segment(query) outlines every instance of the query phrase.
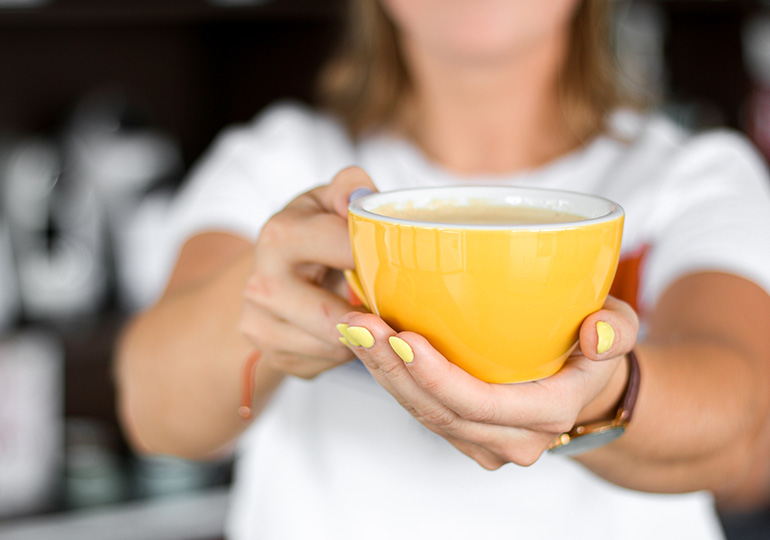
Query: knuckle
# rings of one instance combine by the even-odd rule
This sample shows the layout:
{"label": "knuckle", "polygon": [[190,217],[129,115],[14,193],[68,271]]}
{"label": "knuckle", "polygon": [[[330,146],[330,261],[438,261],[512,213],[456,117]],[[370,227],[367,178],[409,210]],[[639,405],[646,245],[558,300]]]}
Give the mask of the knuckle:
{"label": "knuckle", "polygon": [[467,419],[475,422],[484,423],[493,423],[496,416],[494,403],[491,399],[486,399],[481,401],[476,408],[464,416]]}
{"label": "knuckle", "polygon": [[284,210],[269,218],[262,227],[257,238],[256,247],[258,254],[262,252],[275,253],[289,248],[297,242],[302,240],[307,236],[306,217],[300,210]]}
{"label": "knuckle", "polygon": [[373,359],[368,356],[370,355],[363,354],[359,354],[358,357],[365,366],[373,373],[379,371],[379,366]]}
{"label": "knuckle", "polygon": [[495,471],[499,469],[508,462],[506,461],[488,456],[482,456],[478,458],[473,458],[485,469],[491,471]]}
{"label": "knuckle", "polygon": [[439,405],[435,405],[433,406],[426,407],[419,411],[419,416],[426,422],[443,430],[447,430],[454,427],[455,421],[456,419],[454,414],[444,407]]}
{"label": "knuckle", "polygon": [[433,395],[441,395],[443,388],[443,382],[435,378],[426,378],[425,380],[421,381],[420,385],[428,392]]}
{"label": "knuckle", "polygon": [[488,451],[474,444],[468,444],[460,446],[456,445],[457,448],[463,453],[472,459],[483,468],[490,471],[494,471],[502,467],[506,462]]}
{"label": "knuckle", "polygon": [[275,279],[261,272],[255,272],[248,277],[243,291],[243,295],[245,299],[258,304],[264,304],[274,295],[278,286]]}
{"label": "knuckle", "polygon": [[258,244],[269,246],[275,246],[285,242],[287,237],[290,236],[294,220],[288,211],[283,211],[274,215],[265,222],[258,236]]}
{"label": "knuckle", "polygon": [[398,399],[400,404],[407,412],[420,421],[420,423],[429,429],[434,430],[430,424],[426,423],[424,419],[420,415],[414,406],[410,403],[402,399]]}
{"label": "knuckle", "polygon": [[265,338],[263,330],[262,332],[263,325],[259,324],[259,321],[251,317],[242,316],[239,322],[238,329],[239,333],[250,341],[259,346],[264,352],[265,346]]}
{"label": "knuckle", "polygon": [[377,363],[377,367],[382,373],[390,378],[394,378],[400,376],[404,367],[395,362],[383,362],[378,364]]}
{"label": "knuckle", "polygon": [[322,371],[305,368],[306,369],[300,369],[294,372],[290,373],[292,375],[298,378],[309,381],[315,379]]}
{"label": "knuckle", "polygon": [[532,445],[526,445],[519,447],[509,447],[503,450],[500,454],[501,458],[507,462],[510,462],[523,467],[529,467],[539,460],[544,450]]}

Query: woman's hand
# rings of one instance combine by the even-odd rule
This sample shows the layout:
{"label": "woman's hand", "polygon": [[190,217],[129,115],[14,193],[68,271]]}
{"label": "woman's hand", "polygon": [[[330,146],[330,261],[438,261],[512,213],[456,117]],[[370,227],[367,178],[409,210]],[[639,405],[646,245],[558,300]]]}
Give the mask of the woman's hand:
{"label": "woman's hand", "polygon": [[411,332],[398,333],[373,314],[349,313],[340,319],[340,331],[379,383],[393,395],[404,408],[429,429],[445,438],[458,449],[487,469],[495,469],[509,462],[525,466],[534,463],[558,435],[571,429],[577,421],[599,420],[613,415],[625,385],[628,367],[621,360],[635,345],[639,321],[629,305],[609,297],[604,308],[586,318],[580,329],[580,346],[557,374],[539,381],[507,385],[491,384],[480,381],[448,361],[421,336]]}
{"label": "woman's hand", "polygon": [[240,328],[262,354],[261,362],[270,364],[279,371],[303,378],[311,378],[352,358],[350,352],[340,345],[335,325],[339,318],[352,309],[345,296],[345,287],[339,271],[353,267],[346,220],[347,198],[354,189],[360,187],[375,188],[368,177],[360,169],[351,168],[340,171],[331,184],[316,188],[296,198],[266,223],[257,239],[253,269],[244,290],[245,306],[241,317]]}

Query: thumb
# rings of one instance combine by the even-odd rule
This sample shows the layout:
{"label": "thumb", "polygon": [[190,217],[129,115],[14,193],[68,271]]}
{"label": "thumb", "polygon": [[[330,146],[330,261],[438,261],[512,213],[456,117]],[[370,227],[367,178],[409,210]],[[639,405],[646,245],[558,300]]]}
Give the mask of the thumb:
{"label": "thumb", "polygon": [[626,303],[609,295],[602,309],[589,315],[583,322],[581,326],[579,340],[582,353],[587,357],[593,360],[601,360],[613,358],[629,352],[635,346],[639,330],[639,322],[636,312]]}
{"label": "thumb", "polygon": [[329,191],[328,195],[334,212],[343,217],[347,218],[347,210],[349,202],[359,197],[377,190],[372,180],[364,170],[358,167],[353,166],[341,170],[334,178],[329,186]]}

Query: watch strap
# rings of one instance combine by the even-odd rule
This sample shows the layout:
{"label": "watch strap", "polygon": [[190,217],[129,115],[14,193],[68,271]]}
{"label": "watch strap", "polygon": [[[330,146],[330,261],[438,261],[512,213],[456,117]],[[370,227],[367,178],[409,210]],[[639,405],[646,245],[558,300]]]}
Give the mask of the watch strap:
{"label": "watch strap", "polygon": [[632,349],[627,355],[629,366],[629,373],[627,386],[621,404],[622,411],[620,415],[624,415],[623,420],[627,423],[631,420],[636,404],[638,396],[640,384],[640,369],[638,359],[634,351]]}
{"label": "watch strap", "polygon": [[628,376],[626,386],[614,418],[601,421],[580,424],[575,426],[569,431],[558,436],[549,446],[549,452],[571,455],[583,452],[608,443],[621,435],[632,418],[635,408],[640,386],[641,374],[638,359],[634,351],[630,351],[626,356],[628,364]]}

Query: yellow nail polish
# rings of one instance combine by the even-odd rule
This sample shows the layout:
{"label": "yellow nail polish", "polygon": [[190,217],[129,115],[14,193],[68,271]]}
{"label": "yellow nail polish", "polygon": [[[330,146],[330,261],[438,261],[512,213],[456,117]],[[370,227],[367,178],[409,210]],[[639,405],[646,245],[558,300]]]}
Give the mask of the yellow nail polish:
{"label": "yellow nail polish", "polygon": [[414,359],[414,355],[413,351],[409,345],[403,340],[395,336],[391,336],[388,341],[391,347],[398,356],[406,363],[411,363]]}
{"label": "yellow nail polish", "polygon": [[374,345],[374,338],[370,332],[366,328],[357,326],[349,326],[346,330],[349,340],[357,342],[361,346],[368,349]]}
{"label": "yellow nail polish", "polygon": [[597,350],[597,354],[602,354],[610,349],[614,341],[615,335],[614,330],[610,324],[600,320],[596,325],[596,329],[598,338]]}
{"label": "yellow nail polish", "polygon": [[344,345],[349,348],[353,347],[352,346],[348,340],[344,337],[340,336],[342,337],[339,337],[339,341]]}
{"label": "yellow nail polish", "polygon": [[349,334],[348,330],[349,326],[343,323],[340,323],[336,325],[337,330],[348,343],[348,345],[357,346],[361,345],[357,341]]}

